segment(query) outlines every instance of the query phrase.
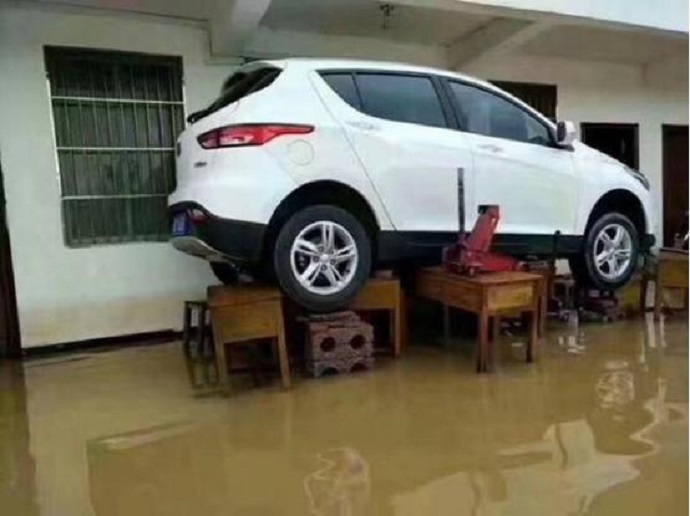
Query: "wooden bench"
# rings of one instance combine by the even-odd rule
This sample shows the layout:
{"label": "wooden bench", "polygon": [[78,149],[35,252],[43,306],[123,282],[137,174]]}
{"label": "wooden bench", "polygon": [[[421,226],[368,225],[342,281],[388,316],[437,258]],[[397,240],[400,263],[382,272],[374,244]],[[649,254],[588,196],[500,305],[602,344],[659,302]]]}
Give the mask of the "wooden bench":
{"label": "wooden bench", "polygon": [[518,271],[513,271],[478,275],[474,277],[466,277],[451,273],[440,267],[420,269],[416,279],[416,293],[422,297],[441,302],[446,307],[450,306],[476,314],[479,318],[476,366],[477,372],[486,372],[494,367],[494,346],[489,340],[489,318],[494,317],[494,342],[497,336],[501,315],[517,312],[527,312],[531,314],[530,336],[527,347],[526,360],[530,363],[533,359],[543,312],[540,308],[540,301],[543,296],[544,276]]}
{"label": "wooden bench", "polygon": [[282,295],[279,289],[271,287],[248,285],[239,285],[235,286],[212,286],[208,288],[208,306],[210,310],[220,388],[227,389],[229,383],[228,368],[225,346],[255,340],[269,338],[274,339],[278,354],[282,384],[284,388],[289,388],[291,383],[290,379],[289,360],[285,337],[282,304]]}

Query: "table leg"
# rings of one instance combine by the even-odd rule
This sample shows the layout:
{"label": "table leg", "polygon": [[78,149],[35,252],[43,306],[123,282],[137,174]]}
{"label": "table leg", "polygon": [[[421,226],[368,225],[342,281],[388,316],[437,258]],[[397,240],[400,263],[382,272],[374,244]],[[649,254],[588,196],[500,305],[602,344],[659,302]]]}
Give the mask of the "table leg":
{"label": "table leg", "polygon": [[476,369],[478,373],[487,372],[487,360],[489,341],[488,337],[489,327],[489,318],[488,313],[483,309],[479,318],[479,333],[478,338],[477,361]]}
{"label": "table leg", "polygon": [[444,345],[446,348],[450,347],[450,313],[448,305],[444,304],[443,307],[443,317],[444,339]]}
{"label": "table leg", "polygon": [[277,326],[278,332],[277,343],[280,366],[282,385],[284,389],[290,388],[291,384],[289,364],[289,360],[285,338],[285,332],[282,317],[282,308],[278,307],[277,312],[277,317],[279,322]]}
{"label": "table leg", "polygon": [[402,350],[402,312],[400,295],[397,298],[395,309],[390,312],[391,324],[391,330],[390,334],[393,339],[394,349],[394,358],[400,358]]}
{"label": "table leg", "polygon": [[657,323],[660,319],[661,312],[662,292],[663,289],[660,287],[658,278],[655,284],[654,319]]}
{"label": "table leg", "polygon": [[530,338],[527,346],[526,359],[527,362],[532,362],[534,358],[535,349],[538,344],[539,334],[539,330],[541,315],[539,304],[539,297],[536,297],[536,291],[535,294],[536,299],[532,307],[530,330]]}
{"label": "table leg", "polygon": [[216,366],[218,374],[218,384],[221,390],[227,392],[229,388],[229,378],[228,367],[225,349],[225,342],[218,338],[214,339],[215,349],[215,354]]}
{"label": "table leg", "polygon": [[545,336],[545,328],[546,320],[548,312],[548,303],[551,297],[549,286],[549,281],[546,279],[541,279],[544,283],[543,294],[540,299],[540,303],[539,305],[540,309],[539,316],[539,336]]}
{"label": "table leg", "polygon": [[186,302],[184,303],[183,322],[183,351],[187,359],[191,358],[190,348],[191,334],[190,335],[191,327],[191,306]]}
{"label": "table leg", "polygon": [[644,272],[641,281],[640,289],[639,306],[639,310],[643,317],[646,312],[646,303],[648,288],[649,280],[646,272]]}

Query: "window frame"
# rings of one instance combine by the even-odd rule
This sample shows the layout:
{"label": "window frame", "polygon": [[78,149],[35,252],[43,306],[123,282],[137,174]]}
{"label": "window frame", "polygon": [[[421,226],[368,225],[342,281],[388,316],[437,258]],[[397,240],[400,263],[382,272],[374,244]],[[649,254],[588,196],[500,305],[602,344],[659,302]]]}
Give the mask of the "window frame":
{"label": "window frame", "polygon": [[[350,70],[328,70],[324,71],[318,70],[317,72],[319,76],[330,90],[334,93],[346,104],[357,111],[363,114],[362,107],[362,99],[360,91],[356,81],[354,73]],[[346,101],[326,80],[324,77],[338,75],[350,76],[353,83],[358,106],[353,106]]]}
{"label": "window frame", "polygon": [[[421,127],[440,129],[452,130],[457,128],[457,122],[454,115],[452,104],[451,106],[444,94],[443,87],[439,76],[430,73],[369,68],[330,68],[316,70],[319,75],[323,78],[324,75],[341,75],[350,74],[353,80],[359,104],[359,108],[350,105],[334,90],[326,82],[326,86],[330,88],[341,100],[360,113],[375,119],[389,122],[410,124]],[[413,122],[408,122],[388,119],[375,116],[365,111],[365,104],[357,78],[363,75],[376,75],[406,77],[423,78],[429,80],[437,96],[446,125],[444,126],[435,126]]]}
{"label": "window frame", "polygon": [[[149,243],[154,244],[166,242],[169,238],[170,229],[168,224],[165,233],[138,233],[135,227],[125,236],[107,236],[95,234],[87,238],[70,239],[70,234],[76,229],[70,226],[70,217],[65,206],[67,202],[80,200],[158,198],[167,198],[171,193],[87,194],[83,195],[66,193],[63,182],[65,171],[61,170],[60,152],[93,152],[96,156],[100,152],[108,153],[145,152],[171,152],[173,172],[175,174],[176,140],[187,127],[186,120],[187,112],[183,56],[170,54],[159,54],[88,47],[77,47],[62,45],[43,45],[43,63],[46,75],[46,94],[50,109],[49,113],[58,184],[61,225],[64,245],[70,249],[81,249],[93,247]],[[55,102],[86,102],[94,105],[99,102],[110,104],[130,104],[134,106],[139,104],[176,106],[181,109],[180,127],[175,122],[175,117],[171,113],[171,127],[172,147],[115,147],[71,145],[62,145],[58,143],[58,131],[55,112]],[[179,99],[166,100],[117,96],[56,95],[53,91],[50,63],[52,59],[75,59],[70,53],[77,55],[79,61],[91,61],[96,64],[121,61],[125,63],[134,56],[138,65],[159,65],[166,61],[170,67],[179,73]],[[173,191],[175,183],[175,175],[173,176]],[[56,57],[62,52],[64,56]],[[108,124],[112,123],[108,116]]]}
{"label": "window frame", "polygon": [[[543,147],[568,150],[568,147],[558,146],[555,131],[550,125],[515,100],[505,95],[486,86],[457,78],[443,77],[442,82],[445,92],[452,106],[457,130],[464,133],[473,134],[490,137],[512,142]],[[451,84],[453,82],[485,92],[511,104],[545,128],[549,136],[549,143],[545,144],[526,141],[517,140],[490,135],[485,135],[469,131],[460,125],[458,115],[459,106],[452,89]]]}

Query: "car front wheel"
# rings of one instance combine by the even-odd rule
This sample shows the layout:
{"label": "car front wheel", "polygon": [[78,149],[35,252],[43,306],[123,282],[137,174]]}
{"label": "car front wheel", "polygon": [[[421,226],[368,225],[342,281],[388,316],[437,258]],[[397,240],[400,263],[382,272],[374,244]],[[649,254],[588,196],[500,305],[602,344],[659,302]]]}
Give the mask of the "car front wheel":
{"label": "car front wheel", "polygon": [[615,290],[623,286],[629,281],[637,266],[640,248],[638,231],[628,217],[619,213],[606,213],[594,222],[587,233],[582,256],[570,264],[577,279],[585,279],[590,285],[603,290]]}
{"label": "car front wheel", "polygon": [[275,272],[280,285],[288,296],[303,307],[316,312],[327,312],[345,307],[358,293],[369,277],[371,265],[371,244],[367,233],[359,220],[343,209],[335,206],[319,205],[306,208],[294,214],[284,225],[279,232],[273,254]]}

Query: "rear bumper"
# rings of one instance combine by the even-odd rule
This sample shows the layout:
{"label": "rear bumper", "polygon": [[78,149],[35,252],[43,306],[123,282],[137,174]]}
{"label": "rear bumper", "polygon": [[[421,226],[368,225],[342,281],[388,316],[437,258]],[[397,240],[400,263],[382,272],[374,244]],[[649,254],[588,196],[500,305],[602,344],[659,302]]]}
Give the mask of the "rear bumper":
{"label": "rear bumper", "polygon": [[169,212],[171,222],[174,216],[191,209],[201,210],[207,217],[203,222],[191,222],[192,230],[190,235],[171,237],[171,243],[175,248],[185,253],[212,261],[224,261],[244,263],[258,263],[261,259],[267,226],[262,224],[221,218],[214,215],[198,204],[189,202],[170,205]]}

